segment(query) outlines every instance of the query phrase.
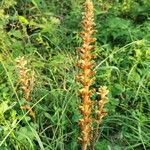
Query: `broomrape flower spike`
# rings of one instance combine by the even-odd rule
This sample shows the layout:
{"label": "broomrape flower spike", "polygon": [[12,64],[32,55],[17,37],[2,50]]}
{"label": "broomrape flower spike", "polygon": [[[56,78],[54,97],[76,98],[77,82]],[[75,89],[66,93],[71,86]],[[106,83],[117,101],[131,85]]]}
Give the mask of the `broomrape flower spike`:
{"label": "broomrape flower spike", "polygon": [[79,49],[80,55],[80,59],[78,62],[78,67],[79,67],[81,71],[79,75],[78,74],[78,78],[82,85],[82,89],[80,91],[79,90],[82,101],[80,106],[79,107],[80,110],[82,115],[82,119],[79,120],[79,124],[81,131],[81,136],[79,139],[81,140],[82,146],[82,150],[86,150],[89,145],[92,138],[92,119],[91,115],[92,111],[92,103],[91,98],[90,98],[92,94],[92,90],[90,90],[90,86],[91,86],[94,80],[93,75],[94,75],[93,68],[94,63],[92,60],[94,56],[93,57],[92,51],[94,48],[94,46],[92,44],[96,39],[92,37],[93,34],[95,30],[93,28],[95,24],[94,25],[94,20],[93,5],[92,1],[88,0],[86,0],[85,4],[84,6],[85,10],[82,23],[83,32],[81,34],[83,41],[82,47]]}
{"label": "broomrape flower spike", "polygon": [[98,93],[100,96],[101,97],[98,103],[98,110],[97,114],[98,118],[98,121],[101,123],[103,117],[107,114],[104,109],[105,104],[109,101],[108,100],[107,95],[109,91],[108,91],[106,86],[102,86],[99,88],[99,92]]}
{"label": "broomrape flower spike", "polygon": [[96,58],[93,54],[94,47],[93,44],[96,40],[97,39],[93,38],[93,33],[96,31],[93,29],[95,25],[94,20],[94,14],[93,10],[94,10],[93,4],[91,0],[86,0],[85,4],[84,5],[85,11],[83,14],[83,18],[82,25],[83,31],[81,34],[82,40],[82,44],[81,48],[78,49],[80,53],[80,59],[78,62],[78,67],[80,68],[80,72],[77,78],[80,82],[82,86],[82,87],[79,91],[79,92],[81,99],[81,103],[79,107],[82,117],[79,121],[80,131],[81,129],[81,135],[79,138],[80,142],[81,140],[82,150],[87,150],[89,146],[91,146],[92,142],[91,141],[95,140],[95,134],[93,137],[93,132],[95,133],[93,130],[93,123],[96,119],[97,127],[101,123],[102,119],[106,113],[104,113],[104,106],[107,100],[106,95],[108,94],[108,90],[104,87],[100,87],[99,92],[101,99],[98,103],[98,108],[96,118],[92,118],[92,108],[94,108],[95,103],[92,102],[91,97],[94,93],[94,89],[91,89],[91,87],[92,83],[93,85],[95,72],[93,71],[94,63],[93,58]]}
{"label": "broomrape flower spike", "polygon": [[100,96],[100,99],[98,100],[98,104],[97,106],[98,108],[96,112],[96,118],[95,120],[97,124],[97,126],[94,132],[95,132],[95,138],[94,136],[93,140],[95,143],[98,138],[99,136],[99,131],[100,125],[102,122],[103,116],[104,118],[107,114],[107,111],[106,113],[104,106],[105,108],[106,103],[108,102],[108,98],[107,96],[109,92],[109,91],[106,86],[102,86],[98,89],[100,90],[96,93]]}
{"label": "broomrape flower spike", "polygon": [[[34,72],[33,70],[30,74],[30,70],[27,67],[27,59],[26,61],[24,57],[20,57],[16,59],[17,66],[19,78],[22,91],[23,91],[24,97],[26,101],[30,101],[30,94],[33,88],[34,80],[35,80],[34,77]],[[31,108],[29,107],[31,106],[25,105],[20,107],[22,108],[20,109],[24,109],[29,110],[30,114],[34,119],[35,115]]]}

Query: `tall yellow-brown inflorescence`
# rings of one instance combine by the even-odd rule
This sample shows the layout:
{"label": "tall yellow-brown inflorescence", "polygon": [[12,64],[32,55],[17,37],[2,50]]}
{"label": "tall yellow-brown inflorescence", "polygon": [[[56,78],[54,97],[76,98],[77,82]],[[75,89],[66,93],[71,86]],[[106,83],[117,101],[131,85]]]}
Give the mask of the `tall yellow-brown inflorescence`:
{"label": "tall yellow-brown inflorescence", "polygon": [[93,34],[95,30],[93,28],[95,24],[94,23],[93,3],[92,2],[91,0],[86,0],[86,1],[84,5],[85,11],[83,17],[82,25],[83,31],[81,34],[82,39],[83,41],[82,46],[83,47],[79,48],[80,54],[80,59],[78,63],[78,67],[79,66],[81,71],[79,75],[78,74],[78,78],[82,85],[82,89],[80,90],[81,104],[79,107],[80,110],[82,115],[82,119],[79,120],[79,123],[81,132],[81,136],[79,139],[81,140],[82,146],[82,150],[86,150],[89,145],[92,138],[92,115],[91,117],[92,109],[92,103],[91,99],[92,91],[90,88],[94,80],[93,76],[94,74],[93,63],[94,63],[92,59],[93,59],[94,55],[93,56],[92,51],[94,50],[93,41],[94,43],[96,39],[92,37]]}
{"label": "tall yellow-brown inflorescence", "polygon": [[[34,71],[30,72],[30,71],[27,67],[27,59],[26,61],[24,57],[20,57],[16,59],[17,66],[19,79],[22,91],[23,91],[24,97],[26,101],[30,101],[30,94],[33,88],[34,80],[35,80],[34,77]],[[31,116],[34,118],[35,118],[35,115],[33,111],[29,105],[24,105],[20,107],[22,108],[20,109],[24,109],[29,111]]]}
{"label": "tall yellow-brown inflorescence", "polygon": [[106,86],[101,86],[99,89],[98,95],[99,93],[100,97],[100,100],[98,102],[98,107],[97,116],[97,120],[99,123],[99,125],[102,121],[103,117],[104,117],[108,114],[105,112],[105,108],[104,108],[106,103],[108,102],[108,97],[107,96],[109,92]]}
{"label": "tall yellow-brown inflorescence", "polygon": [[108,97],[107,96],[109,92],[109,91],[106,86],[101,86],[98,91],[97,94],[99,95],[100,99],[97,100],[97,106],[96,104],[97,108],[95,112],[96,114],[96,115],[94,119],[96,123],[96,128],[94,130],[94,136],[93,136],[91,149],[94,149],[94,146],[96,142],[100,136],[100,131],[99,133],[101,123],[102,123],[103,118],[107,115],[107,112],[105,110],[105,106],[108,101]]}

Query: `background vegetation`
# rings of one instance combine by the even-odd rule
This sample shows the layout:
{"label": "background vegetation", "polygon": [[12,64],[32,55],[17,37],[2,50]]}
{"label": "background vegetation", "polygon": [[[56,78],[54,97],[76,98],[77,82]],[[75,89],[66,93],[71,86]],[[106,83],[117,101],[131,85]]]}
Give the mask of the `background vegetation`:
{"label": "background vegetation", "polygon": [[[78,58],[76,48],[80,46],[81,42],[80,34],[81,28],[80,24],[83,0],[0,0],[0,95],[0,150],[75,150],[80,149],[77,138],[79,134],[78,123],[80,116],[78,109],[78,105],[80,101],[77,93],[78,85],[74,79],[77,73],[76,64]],[[95,147],[96,150],[150,150],[150,60],[150,4],[149,0],[94,0],[95,10],[95,19],[97,32],[95,36],[97,40],[95,52],[97,56],[95,69],[97,70],[95,87],[97,88],[101,85],[106,85],[109,90],[109,102],[107,106],[107,114],[101,127],[101,136]],[[35,72],[36,77],[34,88],[31,95],[31,101],[27,104],[32,107],[36,115],[35,119],[31,118],[26,111],[21,110],[20,106],[25,103],[22,92],[19,87],[18,75],[16,69],[16,59],[20,56],[24,56],[28,63],[28,67]]]}

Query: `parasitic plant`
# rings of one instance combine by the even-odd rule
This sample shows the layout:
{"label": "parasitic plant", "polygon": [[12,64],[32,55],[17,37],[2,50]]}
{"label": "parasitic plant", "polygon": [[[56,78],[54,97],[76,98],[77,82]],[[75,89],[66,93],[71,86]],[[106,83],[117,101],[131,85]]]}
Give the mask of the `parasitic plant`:
{"label": "parasitic plant", "polygon": [[106,103],[108,102],[108,97],[107,96],[109,91],[108,90],[106,86],[101,86],[99,89],[98,95],[99,93],[100,97],[100,100],[98,102],[98,107],[97,116],[97,120],[100,124],[101,123],[103,118],[107,113],[106,113],[104,108]]}
{"label": "parasitic plant", "polygon": [[100,98],[100,99],[97,100],[97,102],[96,107],[97,105],[97,110],[95,111],[96,115],[94,119],[95,119],[96,125],[96,127],[93,132],[94,132],[94,135],[92,141],[91,147],[93,147],[90,149],[94,149],[94,146],[100,135],[99,133],[99,129],[102,122],[103,116],[104,118],[107,114],[107,112],[105,110],[105,105],[108,101],[108,97],[107,96],[109,92],[109,91],[106,86],[101,86],[98,90],[98,91],[97,93]]}
{"label": "parasitic plant", "polygon": [[[17,66],[19,77],[20,85],[24,95],[24,97],[26,101],[30,101],[30,94],[33,88],[34,80],[35,80],[34,75],[34,71],[30,72],[30,71],[27,67],[27,59],[26,61],[24,57],[19,57],[18,59],[17,57],[16,64],[17,62]],[[34,118],[35,118],[35,115],[33,111],[30,106],[26,105],[21,106],[21,109],[24,109],[29,111],[31,116]]]}
{"label": "parasitic plant", "polygon": [[80,131],[81,129],[81,135],[79,139],[81,141],[82,145],[82,150],[86,150],[90,145],[94,138],[93,133],[93,121],[94,123],[96,119],[98,126],[101,122],[101,120],[104,116],[104,105],[106,102],[106,98],[105,98],[107,93],[106,88],[100,88],[99,94],[101,95],[101,99],[98,103],[98,107],[97,116],[94,120],[92,114],[93,114],[93,110],[95,103],[92,101],[91,96],[93,95],[94,91],[91,87],[94,81],[94,74],[95,76],[94,67],[94,63],[93,59],[95,56],[93,55],[93,51],[95,47],[93,43],[97,40],[93,37],[93,33],[95,32],[94,27],[95,26],[94,19],[94,8],[93,4],[91,0],[86,0],[85,4],[84,5],[85,11],[83,17],[82,25],[83,31],[81,34],[82,40],[82,44],[81,48],[78,49],[80,53],[80,59],[78,62],[78,67],[80,68],[80,72],[77,78],[80,82],[82,86],[82,87],[79,92],[80,94],[81,99],[81,103],[79,107],[82,117],[79,121]]}
{"label": "parasitic plant", "polygon": [[94,75],[93,68],[93,60],[92,60],[94,56],[91,51],[95,48],[94,47],[92,44],[96,39],[92,37],[92,36],[94,32],[93,28],[94,24],[93,4],[90,0],[87,0],[85,3],[84,8],[85,6],[85,11],[82,23],[83,31],[81,34],[83,41],[82,47],[79,49],[80,53],[80,59],[78,63],[78,65],[81,69],[81,73],[78,76],[78,78],[82,85],[82,89],[80,90],[80,94],[82,101],[81,105],[79,107],[80,110],[83,117],[83,118],[79,120],[79,124],[81,131],[81,135],[80,139],[82,143],[82,150],[86,150],[92,138],[92,115],[91,117],[92,109],[92,102],[91,98],[92,92],[90,88],[94,80],[93,75]]}

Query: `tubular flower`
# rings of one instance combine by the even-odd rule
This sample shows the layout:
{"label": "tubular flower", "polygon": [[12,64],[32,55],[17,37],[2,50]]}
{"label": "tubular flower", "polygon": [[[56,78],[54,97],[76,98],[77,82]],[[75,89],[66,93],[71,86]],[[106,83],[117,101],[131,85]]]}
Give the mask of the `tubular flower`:
{"label": "tubular flower", "polygon": [[94,130],[94,135],[92,139],[91,148],[92,149],[94,149],[94,146],[96,142],[100,136],[100,132],[98,131],[101,129],[99,129],[102,122],[103,116],[104,118],[107,114],[107,111],[106,113],[104,106],[105,108],[105,104],[108,102],[108,98],[107,96],[109,92],[110,91],[108,91],[106,86],[101,86],[98,91],[97,93],[100,97],[99,101],[98,99],[97,102],[97,108],[95,112],[96,112],[96,115],[94,119],[96,123],[96,128]]}
{"label": "tubular flower", "polygon": [[95,30],[93,28],[95,24],[94,25],[94,20],[93,5],[92,1],[88,0],[86,0],[85,4],[84,6],[85,10],[82,23],[83,33],[82,31],[81,35],[83,42],[82,46],[79,50],[80,54],[80,59],[78,62],[78,67],[79,67],[81,71],[79,75],[78,74],[78,78],[82,85],[82,89],[79,91],[81,98],[81,104],[79,107],[80,110],[82,115],[82,119],[79,120],[79,124],[81,132],[81,136],[79,139],[81,140],[82,146],[82,150],[86,150],[90,143],[92,136],[92,119],[91,115],[92,111],[92,103],[91,99],[92,91],[90,88],[94,80],[93,76],[94,74],[93,67],[94,63],[92,60],[94,57],[92,53],[92,50],[94,50],[94,46],[92,44],[96,39],[92,37],[93,34]]}
{"label": "tubular flower", "polygon": [[102,86],[99,88],[99,92],[98,93],[100,96],[101,97],[98,103],[98,106],[97,117],[98,115],[97,120],[100,124],[101,122],[103,117],[107,115],[107,114],[104,109],[105,104],[108,102],[107,94],[110,92],[108,91],[106,86]]}
{"label": "tubular flower", "polygon": [[[19,59],[18,57],[16,61],[17,65],[18,72],[21,88],[23,92],[24,96],[24,97],[26,101],[30,101],[30,94],[33,88],[34,80],[35,80],[34,77],[34,71],[30,72],[30,71],[27,67],[27,59],[26,61],[24,57],[19,57]],[[35,115],[31,108],[29,107],[31,106],[25,105],[20,107],[22,108],[20,109],[25,109],[29,111],[31,116],[32,116],[34,119]]]}
{"label": "tubular flower", "polygon": [[29,69],[25,66],[27,66],[27,60],[23,59],[25,58],[23,57],[20,58],[20,57],[16,60],[17,64],[17,67],[19,71],[19,75],[21,87],[23,91],[24,95],[24,98],[28,101],[29,101],[29,97],[30,93],[32,90],[34,82],[34,74],[33,70],[31,74],[29,73]]}
{"label": "tubular flower", "polygon": [[[96,40],[97,39],[93,38],[93,33],[95,32],[94,27],[95,26],[94,19],[93,4],[91,0],[86,0],[86,1],[84,5],[85,11],[83,15],[83,19],[82,24],[83,31],[81,34],[82,40],[82,44],[81,48],[78,49],[80,53],[80,58],[78,62],[78,67],[80,68],[80,72],[78,76],[77,77],[80,82],[82,86],[82,87],[79,91],[79,92],[81,99],[81,103],[79,107],[82,117],[79,121],[80,131],[81,129],[81,135],[79,139],[81,141],[82,149],[82,150],[86,150],[89,148],[93,148],[94,150],[94,144],[98,137],[99,133],[99,127],[102,121],[102,119],[106,114],[105,110],[104,112],[104,107],[107,102],[107,96],[108,92],[107,87],[100,87],[99,90],[98,94],[100,95],[101,99],[96,102],[98,103],[94,103],[91,99],[91,97],[96,91],[91,87],[92,83],[93,85],[95,72],[93,66],[94,68],[94,63],[93,59],[96,57],[93,54],[93,50],[96,48],[92,45]],[[93,130],[93,128],[95,120],[96,120],[97,128]],[[95,114],[96,112],[96,117],[95,115],[93,119],[93,114]],[[97,107],[97,110],[92,109]]]}

